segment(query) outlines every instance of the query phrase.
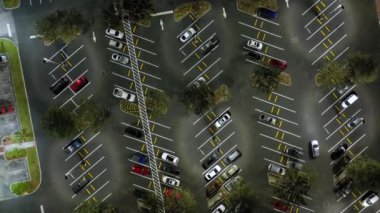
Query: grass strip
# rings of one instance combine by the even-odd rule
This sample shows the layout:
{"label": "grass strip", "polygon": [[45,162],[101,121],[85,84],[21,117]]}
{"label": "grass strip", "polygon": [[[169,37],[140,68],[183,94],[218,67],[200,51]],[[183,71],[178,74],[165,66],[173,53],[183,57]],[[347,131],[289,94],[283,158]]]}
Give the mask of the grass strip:
{"label": "grass strip", "polygon": [[13,9],[19,7],[20,3],[20,1],[18,0],[3,0],[3,4],[5,9]]}
{"label": "grass strip", "polygon": [[195,2],[191,2],[183,4],[180,5],[175,8],[174,13],[174,18],[176,22],[179,22],[180,21],[189,14],[191,13],[193,18],[196,20],[198,19],[204,15],[210,10],[211,10],[211,5],[209,2],[205,1],[197,1]]}

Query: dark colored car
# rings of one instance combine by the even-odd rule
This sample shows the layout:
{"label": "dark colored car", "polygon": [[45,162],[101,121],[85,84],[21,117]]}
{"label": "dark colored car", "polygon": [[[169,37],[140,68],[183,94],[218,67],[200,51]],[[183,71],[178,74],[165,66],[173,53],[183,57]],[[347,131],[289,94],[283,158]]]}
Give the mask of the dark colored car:
{"label": "dark colored car", "polygon": [[332,152],[330,156],[333,161],[342,157],[345,153],[348,148],[348,145],[344,143],[345,144],[340,145],[337,149]]}
{"label": "dark colored car", "polygon": [[351,191],[351,186],[353,182],[351,178],[345,178],[344,180],[337,184],[336,189],[336,191],[344,197],[346,197]]}
{"label": "dark colored car", "polygon": [[282,61],[275,59],[271,58],[269,63],[271,66],[276,67],[282,70],[285,70],[287,67],[287,62],[283,61]]}
{"label": "dark colored car", "polygon": [[147,164],[149,162],[148,158],[149,157],[145,155],[140,153],[133,153],[130,158],[130,160],[143,164]]}
{"label": "dark colored car", "polygon": [[135,189],[134,191],[134,195],[138,198],[144,199],[147,198],[147,191],[140,189]]}
{"label": "dark colored car", "polygon": [[215,36],[213,37],[206,42],[201,46],[200,51],[202,55],[205,55],[210,52],[214,50],[215,47],[219,44],[220,40]]}
{"label": "dark colored car", "polygon": [[174,175],[178,175],[176,176],[180,175],[180,170],[179,170],[172,166],[164,163],[161,169],[163,171]]}
{"label": "dark colored car", "polygon": [[301,153],[295,149],[293,148],[287,148],[286,151],[287,154],[291,156],[296,158],[300,158],[301,157]]}
{"label": "dark colored car", "polygon": [[172,197],[176,196],[175,197],[177,201],[182,199],[182,195],[176,190],[175,189],[166,187],[164,190],[163,194],[167,197]]}
{"label": "dark colored car", "polygon": [[81,180],[75,184],[72,185],[72,189],[75,194],[76,194],[82,190],[90,181],[88,178],[84,177]]}
{"label": "dark colored car", "polygon": [[64,147],[65,154],[66,153],[68,154],[73,152],[81,147],[83,143],[79,138],[77,138],[73,140],[68,144]]}
{"label": "dark colored car", "polygon": [[260,6],[257,10],[257,15],[260,17],[268,19],[275,19],[277,15],[277,11],[276,11],[269,9],[261,7]]}
{"label": "dark colored car", "polygon": [[69,85],[70,81],[67,77],[66,75],[65,77],[63,77],[57,81],[57,82],[50,86],[50,91],[51,91],[56,95],[58,94],[63,90]]}
{"label": "dark colored car", "polygon": [[88,80],[85,76],[82,76],[75,81],[74,82],[74,83],[70,85],[70,87],[73,91],[77,92],[81,90],[89,81]]}
{"label": "dark colored car", "polygon": [[222,185],[224,183],[218,179],[216,179],[216,180],[207,186],[206,191],[206,196],[209,198],[213,196],[218,190]]}
{"label": "dark colored car", "polygon": [[274,200],[272,204],[273,208],[274,208],[281,211],[281,212],[288,213],[290,212],[290,206],[286,204],[281,201],[277,200]]}
{"label": "dark colored car", "polygon": [[203,162],[202,166],[204,169],[208,169],[218,158],[216,154],[217,153],[214,153]]}
{"label": "dark colored car", "polygon": [[261,55],[253,51],[245,51],[243,52],[244,56],[245,56],[250,59],[256,60],[260,60],[261,59]]}
{"label": "dark colored car", "polygon": [[137,174],[143,175],[144,176],[148,176],[150,173],[150,169],[146,167],[134,164],[133,166],[132,164],[132,171]]}
{"label": "dark colored car", "polygon": [[143,132],[141,130],[131,127],[126,127],[125,129],[125,133],[131,136],[133,136],[137,138],[141,138],[143,136]]}

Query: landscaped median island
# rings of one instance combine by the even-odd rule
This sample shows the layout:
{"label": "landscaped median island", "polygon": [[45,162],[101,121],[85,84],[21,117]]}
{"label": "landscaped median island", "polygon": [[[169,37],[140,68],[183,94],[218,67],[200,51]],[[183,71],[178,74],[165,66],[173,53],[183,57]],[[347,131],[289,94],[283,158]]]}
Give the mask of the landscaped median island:
{"label": "landscaped median island", "polygon": [[198,1],[194,2],[191,2],[179,5],[179,6],[175,8],[174,13],[174,18],[176,22],[179,22],[180,21],[190,13],[192,14],[195,19],[198,19],[204,15],[210,10],[211,10],[211,5],[209,2],[205,1]]}
{"label": "landscaped median island", "polygon": [[3,5],[5,9],[14,9],[19,7],[20,5],[20,0],[3,0]]}
{"label": "landscaped median island", "polygon": [[257,11],[258,8],[261,7],[269,9],[276,11],[278,9],[277,0],[236,0],[236,4],[237,8],[239,11],[247,13],[251,15],[256,15]]}
{"label": "landscaped median island", "polygon": [[[20,61],[18,51],[16,47],[12,41],[8,39],[0,39],[0,52],[4,52],[8,54],[9,58],[9,69],[11,74],[16,103],[16,107],[22,129],[22,132],[28,133],[23,135],[23,141],[28,142],[33,144],[33,145],[25,149],[26,153],[26,157],[28,164],[30,179],[24,182],[14,183],[11,186],[12,192],[18,195],[25,195],[34,192],[38,187],[41,182],[39,161],[36,147],[34,143],[35,140],[33,130],[28,103],[22,70]],[[22,156],[19,151],[15,151],[14,150],[9,152],[17,152],[17,157]],[[16,143],[22,143],[21,141]],[[10,154],[8,152],[8,157]]]}

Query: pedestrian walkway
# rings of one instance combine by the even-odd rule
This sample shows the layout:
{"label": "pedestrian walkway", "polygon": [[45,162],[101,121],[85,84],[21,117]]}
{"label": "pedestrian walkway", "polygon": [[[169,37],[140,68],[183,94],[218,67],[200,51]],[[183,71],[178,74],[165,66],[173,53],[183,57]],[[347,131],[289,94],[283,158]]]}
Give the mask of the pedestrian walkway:
{"label": "pedestrian walkway", "polygon": [[35,142],[33,141],[28,141],[30,142],[17,143],[13,143],[8,145],[4,145],[4,151],[8,151],[16,148],[21,149],[23,149],[33,147],[35,146]]}

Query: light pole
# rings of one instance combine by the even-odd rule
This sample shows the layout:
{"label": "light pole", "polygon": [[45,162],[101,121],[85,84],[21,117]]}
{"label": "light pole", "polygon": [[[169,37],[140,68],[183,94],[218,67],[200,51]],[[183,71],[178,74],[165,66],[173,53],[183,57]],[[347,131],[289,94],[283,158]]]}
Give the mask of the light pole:
{"label": "light pole", "polygon": [[43,63],[47,64],[45,63],[51,63],[60,65],[63,63],[59,63],[51,60],[45,57],[43,57]]}

